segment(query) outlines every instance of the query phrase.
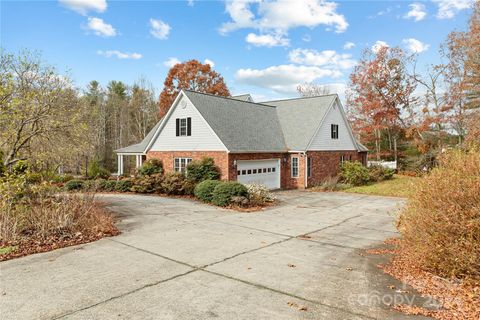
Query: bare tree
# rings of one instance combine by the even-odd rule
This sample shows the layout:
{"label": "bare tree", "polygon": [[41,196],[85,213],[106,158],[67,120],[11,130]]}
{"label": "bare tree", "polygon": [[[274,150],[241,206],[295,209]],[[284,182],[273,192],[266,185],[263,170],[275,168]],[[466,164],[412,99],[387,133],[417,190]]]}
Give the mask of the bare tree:
{"label": "bare tree", "polygon": [[303,97],[310,97],[326,95],[333,93],[329,85],[322,85],[320,84],[308,83],[307,82],[297,86],[297,90],[299,94]]}

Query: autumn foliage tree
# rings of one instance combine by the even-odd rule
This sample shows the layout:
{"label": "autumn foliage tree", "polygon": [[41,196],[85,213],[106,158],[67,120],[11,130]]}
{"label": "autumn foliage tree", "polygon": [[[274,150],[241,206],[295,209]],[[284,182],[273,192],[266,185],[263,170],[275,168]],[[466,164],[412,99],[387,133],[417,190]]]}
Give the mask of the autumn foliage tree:
{"label": "autumn foliage tree", "polygon": [[407,56],[400,48],[383,47],[374,53],[371,49],[366,49],[362,57],[350,77],[349,89],[347,93],[347,101],[349,109],[349,115],[355,130],[366,141],[374,144],[377,159],[380,159],[382,138],[386,135],[389,151],[396,156],[396,142],[400,135],[407,125],[406,121],[410,113],[413,100],[412,95],[416,87],[415,83],[407,73],[407,64],[412,58]]}
{"label": "autumn foliage tree", "polygon": [[222,96],[230,96],[230,93],[222,76],[211,68],[210,64],[203,64],[196,60],[190,60],[183,63],[178,63],[170,69],[164,83],[164,88],[160,95],[159,108],[159,116],[163,117],[168,111],[179,92],[183,89],[192,90],[205,93]]}

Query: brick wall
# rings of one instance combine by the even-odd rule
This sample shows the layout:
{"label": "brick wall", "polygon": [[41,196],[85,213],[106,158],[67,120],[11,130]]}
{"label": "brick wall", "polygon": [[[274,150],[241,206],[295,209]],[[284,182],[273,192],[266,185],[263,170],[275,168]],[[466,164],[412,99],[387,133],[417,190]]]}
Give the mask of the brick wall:
{"label": "brick wall", "polygon": [[[147,159],[156,158],[162,161],[165,172],[170,172],[174,171],[174,158],[181,157],[190,158],[197,160],[207,157],[213,158],[215,163],[219,167],[221,174],[221,180],[237,180],[237,169],[234,165],[235,160],[257,160],[280,159],[281,184],[281,188],[286,189],[305,189],[306,158],[303,154],[285,153],[229,153],[218,151],[170,151],[166,152],[154,151],[147,152]],[[340,159],[341,155],[345,155],[345,160],[349,160],[351,155],[352,161],[359,161],[365,164],[366,158],[366,153],[354,151],[309,151],[306,155],[312,159],[312,176],[308,178],[308,187],[311,187],[322,182],[327,178],[338,174],[340,165]],[[291,177],[291,159],[296,156],[299,160],[299,174],[297,178]]]}
{"label": "brick wall", "polygon": [[153,158],[159,159],[162,162],[165,172],[174,172],[174,158],[191,158],[194,160],[200,160],[206,157],[212,158],[220,170],[221,175],[221,179],[228,180],[228,156],[227,152],[217,151],[156,151],[148,151],[147,154],[147,160]]}
{"label": "brick wall", "polygon": [[308,187],[311,187],[321,183],[327,178],[337,175],[339,173],[340,165],[340,159],[343,154],[346,160],[350,160],[350,156],[352,161],[359,161],[364,163],[365,157],[363,152],[351,151],[310,151],[306,153],[312,160],[312,172],[311,177],[308,178]]}

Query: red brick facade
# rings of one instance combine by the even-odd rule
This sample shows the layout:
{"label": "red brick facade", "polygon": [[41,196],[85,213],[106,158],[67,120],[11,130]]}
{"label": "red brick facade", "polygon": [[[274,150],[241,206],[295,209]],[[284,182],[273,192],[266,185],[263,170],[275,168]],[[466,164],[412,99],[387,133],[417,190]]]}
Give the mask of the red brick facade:
{"label": "red brick facade", "polygon": [[[338,174],[342,154],[345,161],[359,161],[366,165],[366,152],[348,151],[308,151],[306,155],[299,153],[230,153],[218,151],[175,151],[167,152],[149,151],[147,154],[147,159],[156,158],[162,161],[165,172],[174,172],[174,159],[179,157],[190,158],[194,160],[199,160],[205,157],[211,157],[219,168],[221,173],[221,179],[226,180],[237,180],[237,170],[235,166],[236,160],[245,160],[280,159],[281,188],[286,189],[303,189],[306,187],[311,187],[320,183],[327,178]],[[293,178],[291,171],[291,162],[293,157],[298,157],[298,177]],[[307,163],[306,156],[311,157],[311,177],[308,177],[307,185],[305,177],[307,173],[306,167]]]}

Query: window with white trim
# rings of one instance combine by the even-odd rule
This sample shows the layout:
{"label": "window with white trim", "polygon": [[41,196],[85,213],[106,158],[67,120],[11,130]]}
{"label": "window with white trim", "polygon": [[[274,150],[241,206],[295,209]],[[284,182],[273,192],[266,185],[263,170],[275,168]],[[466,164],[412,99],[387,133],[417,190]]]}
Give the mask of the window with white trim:
{"label": "window with white trim", "polygon": [[345,155],[341,155],[340,158],[340,164],[343,164],[346,160],[345,159]]}
{"label": "window with white trim", "polygon": [[291,162],[291,174],[293,178],[297,178],[299,175],[299,158],[297,157],[292,157]]}
{"label": "window with white trim", "polygon": [[174,161],[174,171],[177,172],[185,173],[186,169],[186,168],[188,165],[192,160],[191,158],[175,158]]}
{"label": "window with white trim", "polygon": [[336,124],[331,124],[331,139],[338,139],[338,132],[339,126]]}

